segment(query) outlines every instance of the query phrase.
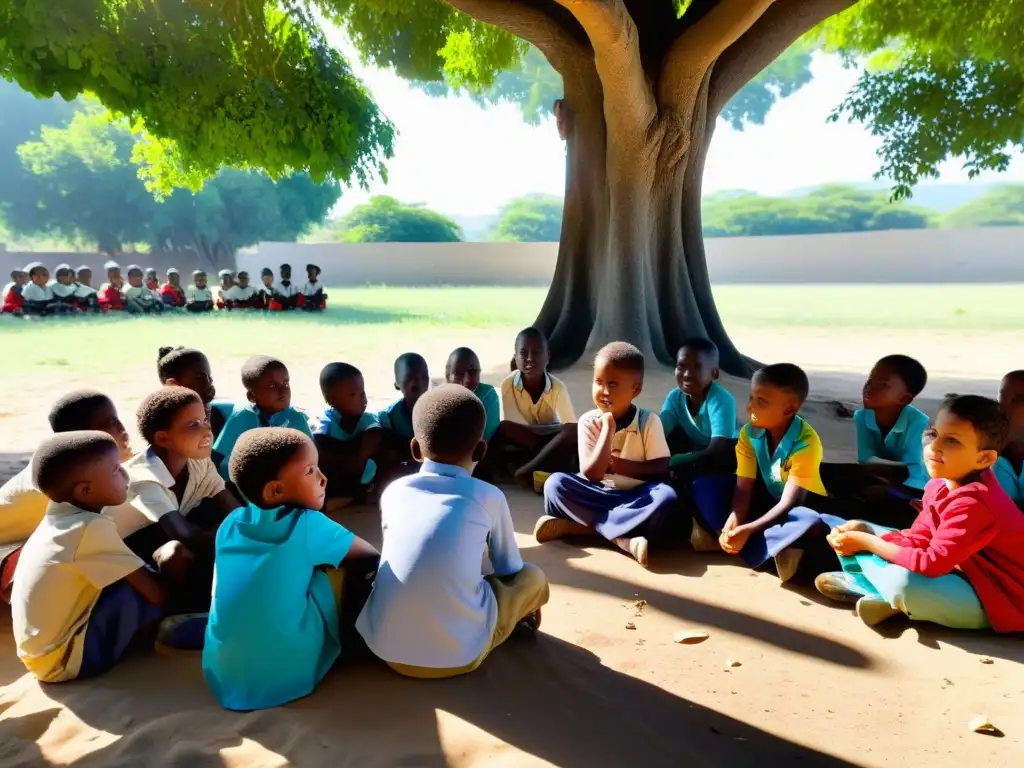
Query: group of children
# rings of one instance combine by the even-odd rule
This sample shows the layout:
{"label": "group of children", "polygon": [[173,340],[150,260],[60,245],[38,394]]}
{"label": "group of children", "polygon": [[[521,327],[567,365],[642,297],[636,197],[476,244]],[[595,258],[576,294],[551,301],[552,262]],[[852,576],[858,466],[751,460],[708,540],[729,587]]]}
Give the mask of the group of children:
{"label": "group of children", "polygon": [[119,263],[108,261],[105,265],[108,280],[98,290],[92,286],[92,270],[85,265],[73,270],[68,264],[58,265],[51,280],[50,272],[42,263],[36,262],[11,272],[11,282],[4,287],[0,311],[4,314],[34,316],[78,314],[92,312],[124,312],[138,315],[180,310],[197,313],[225,310],[254,309],[268,311],[302,310],[312,312],[325,310],[327,296],[320,278],[321,269],[315,264],[306,265],[307,280],[302,284],[292,281],[290,264],[282,264],[278,281],[270,269],[262,269],[260,286],[251,286],[248,272],[224,269],[219,272],[220,287],[216,293],[208,287],[206,271],[194,270],[191,285],[183,288],[178,270],[173,267],[167,270],[165,283],[160,284],[155,269],[129,265],[123,277]]}
{"label": "group of children", "polygon": [[[157,368],[161,387],[145,398],[136,415],[146,449],[133,454],[113,403],[99,392],[78,392],[57,401],[49,417],[54,434],[39,447],[28,467],[0,490],[3,586],[12,606],[19,657],[40,680],[57,683],[109,669],[141,635],[169,648],[201,650],[205,680],[222,706],[240,711],[277,706],[310,693],[339,657],[371,652],[399,674],[427,679],[469,673],[515,631],[535,632],[549,591],[544,573],[521,558],[506,497],[490,480],[510,479],[543,493],[544,508],[533,532],[538,543],[581,536],[602,536],[646,567],[650,553],[689,541],[696,550],[719,550],[754,567],[774,567],[783,581],[805,574],[828,597],[852,603],[868,625],[898,614],[955,627],[1024,631],[1024,371],[1006,375],[997,401],[975,396],[950,397],[931,422],[911,404],[927,382],[922,365],[901,354],[882,358],[871,371],[856,415],[857,464],[822,464],[822,441],[798,412],[809,394],[806,374],[791,363],[767,366],[754,373],[742,428],[733,396],[718,383],[718,350],[706,339],[689,340],[678,352],[675,388],[657,414],[634,404],[644,386],[644,355],[627,343],[609,344],[594,359],[592,408],[577,419],[564,384],[549,373],[545,335],[530,327],[516,337],[513,370],[498,389],[481,382],[481,361],[468,347],[454,350],[445,365],[445,383],[431,388],[427,362],[415,352],[400,355],[393,368],[398,399],[378,413],[369,411],[362,373],[350,363],[329,363],[319,377],[326,410],[313,420],[292,405],[289,369],[277,358],[254,356],[241,368],[247,403],[218,402],[209,361],[198,349],[161,348]],[[383,540],[381,552],[323,514],[378,492]]]}

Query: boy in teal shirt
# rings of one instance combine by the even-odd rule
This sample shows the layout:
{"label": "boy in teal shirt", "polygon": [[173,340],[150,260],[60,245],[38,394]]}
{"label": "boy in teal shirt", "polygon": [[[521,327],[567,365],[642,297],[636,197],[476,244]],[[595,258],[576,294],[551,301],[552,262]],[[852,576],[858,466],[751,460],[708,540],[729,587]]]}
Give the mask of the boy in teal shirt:
{"label": "boy in teal shirt", "polygon": [[660,416],[672,454],[670,464],[676,476],[690,476],[703,472],[714,471],[731,473],[735,468],[735,455],[737,411],[735,399],[726,389],[717,383],[719,376],[719,353],[716,345],[708,339],[693,338],[686,341],[678,351],[675,372],[677,387],[669,393],[662,407]]}
{"label": "boy in teal shirt", "polygon": [[993,468],[1000,485],[1020,509],[1024,510],[1024,370],[1017,370],[1009,373],[1002,379],[999,394],[1000,409],[1010,422],[1010,437]]}
{"label": "boy in teal shirt", "polygon": [[226,421],[213,446],[213,458],[222,477],[228,479],[229,462],[235,443],[244,432],[260,427],[290,427],[312,437],[307,415],[291,405],[290,373],[282,361],[263,355],[249,358],[241,370],[242,382],[246,389],[248,404],[244,406],[236,406]]}
{"label": "boy in teal shirt", "polygon": [[293,429],[262,428],[249,431],[240,438],[230,461],[230,475],[249,503],[228,516],[216,536],[216,575],[202,658],[204,677],[214,696],[227,709],[244,711],[278,706],[310,694],[337,660],[343,647],[353,648],[355,622],[368,596],[380,554],[370,545],[318,511],[324,504],[326,480],[319,470],[317,448],[307,436]]}
{"label": "boy in teal shirt", "polygon": [[364,494],[376,477],[377,465],[372,457],[378,453],[383,437],[376,414],[366,412],[368,401],[362,374],[358,369],[348,363],[329,363],[322,371],[319,378],[321,391],[328,406],[315,425],[313,435],[320,454],[320,469],[327,478],[328,497],[333,498],[356,498]]}
{"label": "boy in teal shirt", "polygon": [[402,396],[376,415],[383,433],[380,455],[382,476],[389,478],[419,471],[419,464],[413,460],[410,447],[414,434],[412,419],[413,408],[418,400],[430,387],[429,369],[426,360],[418,353],[404,353],[396,359],[394,365],[395,388]]}
{"label": "boy in teal shirt", "polygon": [[489,442],[497,431],[500,424],[500,400],[497,392],[492,385],[481,383],[481,366],[478,356],[470,348],[460,347],[453,351],[447,361],[445,371],[446,382],[461,385],[473,392],[480,400],[485,408],[486,420],[484,440]]}

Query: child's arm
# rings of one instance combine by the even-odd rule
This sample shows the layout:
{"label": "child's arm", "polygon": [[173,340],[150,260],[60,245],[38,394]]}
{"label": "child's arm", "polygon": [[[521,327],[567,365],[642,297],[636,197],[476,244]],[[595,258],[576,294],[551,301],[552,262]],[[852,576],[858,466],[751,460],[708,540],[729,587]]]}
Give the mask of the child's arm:
{"label": "child's arm", "polygon": [[753,529],[742,529],[747,519],[756,481],[756,478],[737,476],[736,485],[733,496],[732,505],[732,510],[724,526],[720,536],[719,543],[723,550],[730,554],[739,554]]}
{"label": "child's arm", "polygon": [[501,388],[501,392],[500,413],[502,421],[526,426],[527,422],[519,410],[514,394],[514,387],[511,382],[506,379]]}
{"label": "child's arm", "polygon": [[354,537],[351,545],[348,551],[342,560],[343,564],[346,560],[373,557],[378,557],[381,555],[375,547],[360,537]]}
{"label": "child's arm", "polygon": [[501,418],[501,411],[499,399],[497,391],[492,388],[485,396],[482,402],[484,406],[486,419],[485,426],[484,440],[488,442],[492,440],[500,424]]}
{"label": "child's arm", "polygon": [[173,511],[160,516],[159,523],[170,540],[180,541],[195,553],[205,553],[213,550],[214,537],[189,521],[180,511]]}
{"label": "child's arm", "polygon": [[670,458],[666,457],[639,462],[622,459],[611,455],[607,472],[646,481],[663,481],[668,477],[670,469]]}
{"label": "child's arm", "polygon": [[[709,445],[704,449],[674,456],[672,458],[671,465],[673,469],[683,467],[703,460],[727,455],[733,450],[732,439],[736,433],[736,424],[737,416],[735,400],[731,396],[725,397],[713,397],[708,403],[708,413],[711,431],[711,439]],[[666,406],[670,404],[666,400]],[[668,430],[666,425],[666,435]]]}
{"label": "child's arm", "polygon": [[147,568],[143,567],[124,577],[124,581],[148,602],[154,605],[161,605],[168,599],[166,590],[159,580]]}
{"label": "child's arm", "polygon": [[239,507],[245,506],[241,499],[238,498],[231,488],[227,488],[214,495],[212,500],[225,517]]}
{"label": "child's arm", "polygon": [[495,488],[492,498],[488,498],[486,506],[491,517],[491,529],[488,539],[489,558],[494,570],[494,575],[498,577],[511,576],[522,570],[524,564],[515,537],[515,530],[507,500],[502,492]]}
{"label": "child's arm", "polygon": [[800,505],[805,499],[807,491],[802,487],[791,477],[786,484],[780,499],[773,507],[760,517],[741,526],[742,529],[748,529],[751,533],[760,530],[764,530],[772,525],[795,507]]}
{"label": "child's arm", "polygon": [[612,444],[616,429],[614,418],[611,413],[604,413],[598,418],[580,422],[578,427],[579,441],[579,453],[581,472],[586,479],[596,483],[600,482],[608,471],[611,456]]}
{"label": "child's arm", "polygon": [[568,390],[563,386],[559,388],[555,406],[556,416],[560,424],[568,424],[575,423],[577,419],[574,410]]}

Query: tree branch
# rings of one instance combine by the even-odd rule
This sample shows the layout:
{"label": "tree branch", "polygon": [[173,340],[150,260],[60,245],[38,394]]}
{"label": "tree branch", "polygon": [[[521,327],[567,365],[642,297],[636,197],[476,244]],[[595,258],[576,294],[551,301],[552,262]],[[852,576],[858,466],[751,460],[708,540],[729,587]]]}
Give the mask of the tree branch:
{"label": "tree branch", "polygon": [[606,121],[611,125],[630,125],[631,129],[645,132],[656,118],[657,110],[652,89],[645,75],[640,54],[638,29],[622,0],[555,0],[562,6],[571,12],[586,32],[593,48],[595,65],[603,87]]}
{"label": "tree branch", "polygon": [[[579,42],[573,32],[551,15],[538,7],[536,0],[445,0],[455,9],[477,20],[500,28],[530,43],[540,50],[555,70],[561,72],[568,54],[579,51]],[[559,8],[552,3],[552,10]]]}
{"label": "tree branch", "polygon": [[721,55],[752,27],[770,8],[777,0],[721,0],[707,11],[699,21],[685,29],[672,45],[665,59],[659,89],[660,102],[664,105],[677,106],[684,103],[695,95],[707,71]]}
{"label": "tree branch", "polygon": [[724,52],[716,64],[712,76],[708,108],[709,121],[715,120],[727,103],[752,79],[802,36],[828,18],[854,5],[858,0],[777,0],[773,6],[733,45]]}

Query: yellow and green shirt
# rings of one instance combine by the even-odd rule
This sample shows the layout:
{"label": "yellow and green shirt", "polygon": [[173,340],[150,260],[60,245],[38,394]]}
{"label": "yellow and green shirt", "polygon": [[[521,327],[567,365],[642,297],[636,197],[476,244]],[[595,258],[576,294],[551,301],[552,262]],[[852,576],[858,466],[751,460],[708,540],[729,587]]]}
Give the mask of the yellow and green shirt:
{"label": "yellow and green shirt", "polygon": [[823,451],[820,439],[811,426],[797,415],[774,451],[769,454],[767,430],[747,424],[742,427],[736,449],[737,463],[736,477],[754,479],[760,474],[773,498],[780,499],[787,483],[791,478],[795,484],[808,491],[823,496],[827,495],[819,474]]}

